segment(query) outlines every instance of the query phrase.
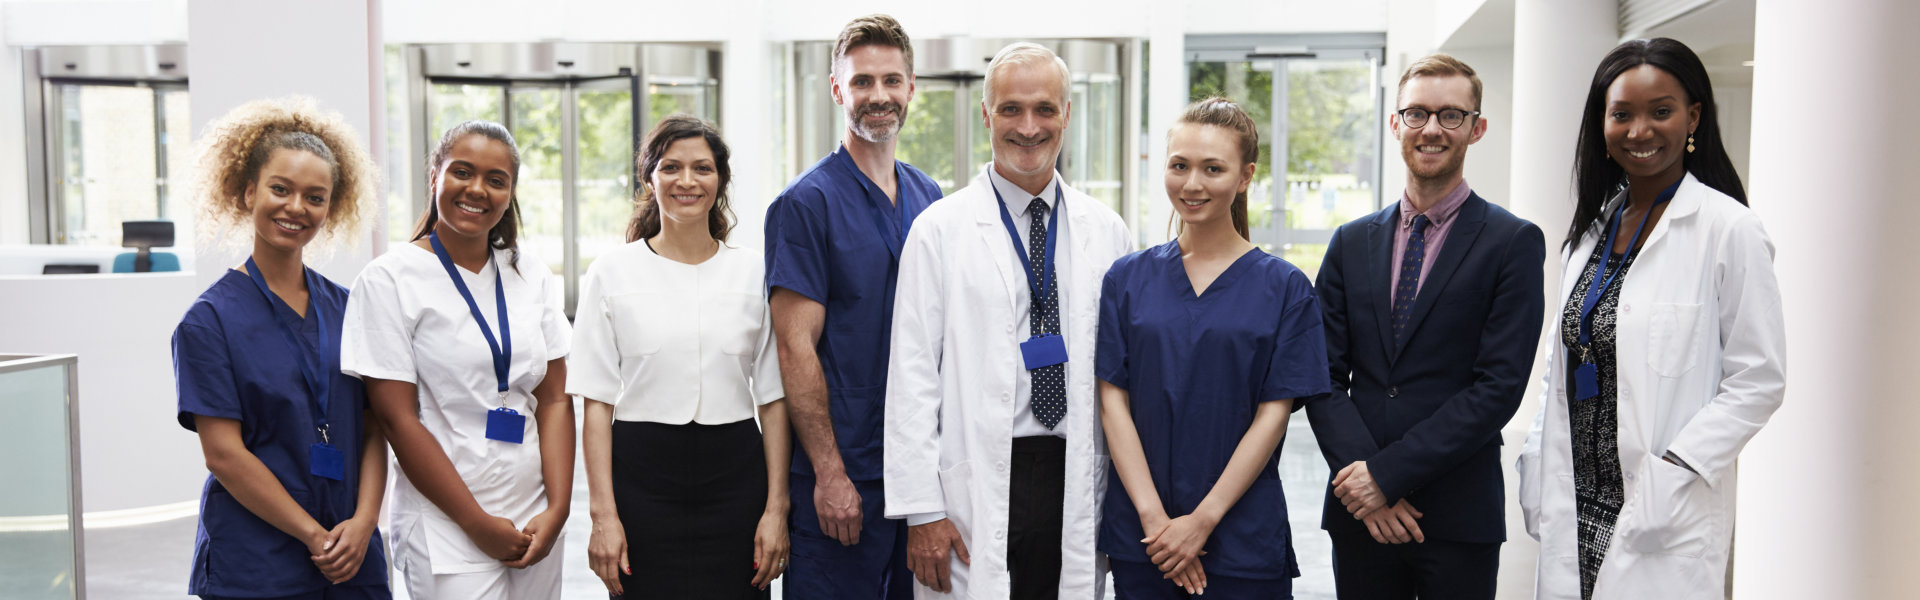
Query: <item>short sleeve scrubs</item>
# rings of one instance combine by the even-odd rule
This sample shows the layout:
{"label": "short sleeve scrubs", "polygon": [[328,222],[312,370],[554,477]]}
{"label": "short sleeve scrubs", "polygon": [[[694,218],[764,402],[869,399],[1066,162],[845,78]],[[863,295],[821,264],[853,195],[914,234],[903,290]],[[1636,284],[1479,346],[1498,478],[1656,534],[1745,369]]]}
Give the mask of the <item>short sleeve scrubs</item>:
{"label": "short sleeve scrubs", "polygon": [[[239,420],[244,446],[267,466],[291,497],[322,526],[330,528],[352,517],[357,506],[365,392],[361,382],[339,372],[338,343],[321,344],[321,323],[329,340],[339,340],[347,291],[308,268],[304,273],[310,299],[304,318],[276,296],[269,301],[246,273],[231,269],[196,299],[174,332],[172,343],[180,426],[196,431],[196,415]],[[245,508],[215,477],[209,476],[204,485],[188,594],[218,596],[290,596],[329,587],[303,542],[282,532]],[[328,442],[344,455],[344,476],[338,481],[310,474],[309,446],[321,440],[314,420],[313,398],[298,361],[316,359],[316,372],[330,379],[327,404]],[[375,531],[359,573],[346,586],[385,586],[388,577],[381,534]],[[292,347],[282,330],[282,322],[295,328],[299,350]],[[334,350],[317,357],[320,347]]]}
{"label": "short sleeve scrubs", "polygon": [[[1308,278],[1294,266],[1255,247],[1236,260],[1197,296],[1186,273],[1177,240],[1117,260],[1103,281],[1095,374],[1129,392],[1131,413],[1155,487],[1169,517],[1190,514],[1211,491],[1251,424],[1258,404],[1294,398],[1296,407],[1329,389],[1321,314]],[[1239,501],[1228,511],[1204,546],[1203,564],[1209,573],[1252,579],[1291,578],[1299,574],[1291,546],[1286,503],[1277,473],[1277,450]],[[1140,518],[1116,472],[1110,474],[1098,548],[1115,560],[1146,562]]]}
{"label": "short sleeve scrubs", "polygon": [[[770,290],[783,287],[824,305],[825,323],[817,349],[824,373],[835,433],[847,474],[852,481],[875,481],[882,475],[884,397],[895,286],[900,252],[912,221],[943,192],[933,180],[909,164],[896,162],[897,204],[859,170],[843,146],[797,177],[768,208],[765,229],[766,284]],[[812,466],[796,438],[792,471],[810,476]]]}

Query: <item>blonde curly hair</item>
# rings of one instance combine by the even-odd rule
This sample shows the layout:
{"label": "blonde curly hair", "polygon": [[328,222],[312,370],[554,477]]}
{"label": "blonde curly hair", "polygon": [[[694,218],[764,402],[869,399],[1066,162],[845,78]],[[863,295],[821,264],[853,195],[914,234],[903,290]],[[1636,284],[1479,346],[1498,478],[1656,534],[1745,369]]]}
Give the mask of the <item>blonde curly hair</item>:
{"label": "blonde curly hair", "polygon": [[339,239],[354,239],[360,230],[363,203],[378,203],[377,170],[363,146],[338,112],[322,110],[312,98],[296,96],[279,99],[246,102],[207,126],[200,139],[190,196],[199,204],[199,237],[225,245],[252,241],[251,212],[245,201],[246,189],[254,183],[274,150],[289,149],[311,152],[329,164],[334,176],[328,214],[319,234],[323,247]]}

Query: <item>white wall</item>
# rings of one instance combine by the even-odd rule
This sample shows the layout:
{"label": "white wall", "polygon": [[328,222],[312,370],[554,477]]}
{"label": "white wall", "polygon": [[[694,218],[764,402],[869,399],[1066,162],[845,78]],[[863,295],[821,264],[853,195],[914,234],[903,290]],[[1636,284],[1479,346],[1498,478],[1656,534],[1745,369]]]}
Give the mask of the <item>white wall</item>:
{"label": "white wall", "polygon": [[[365,145],[380,101],[374,83],[379,80],[378,34],[369,29],[375,6],[368,0],[329,2],[261,2],[254,0],[194,0],[188,10],[192,42],[188,45],[194,131],[204,131],[207,124],[245,102],[300,94],[316,99],[323,108],[339,112]],[[371,257],[371,226],[367,234],[334,250],[325,262],[308,261],[320,272],[341,284],[349,284]],[[197,242],[199,280],[205,286],[217,280],[224,270],[242,262],[251,247],[227,248]],[[286,30],[261,25],[270,23],[297,23],[312,35],[290,36]],[[363,211],[368,222],[384,218],[385,214],[376,197]]]}
{"label": "white wall", "polygon": [[6,43],[21,46],[147,44],[184,43],[187,38],[187,0],[10,0],[0,7],[7,13]]}
{"label": "white wall", "polygon": [[423,0],[386,3],[387,43],[480,42],[561,40],[574,41],[714,41],[732,39],[736,28],[765,31],[770,41],[831,39],[850,18],[879,11],[899,18],[912,36],[924,38],[968,35],[976,37],[1147,37],[1153,21],[1148,17],[1177,3],[1187,33],[1243,33],[1379,31],[1385,28],[1387,0],[1358,0],[1338,3],[1309,0],[1228,0],[1175,3],[1128,0],[1105,2],[1033,2],[1029,0],[900,3],[875,0],[801,0],[761,3],[757,0],[736,0],[708,5],[702,15],[663,19],[659,5],[618,0],[554,0],[543,2],[520,0]]}
{"label": "white wall", "polygon": [[0,353],[78,354],[83,510],[89,512],[137,508],[196,499],[206,473],[195,436],[176,425],[170,347],[171,331],[202,287],[191,273],[131,275],[79,275],[58,277],[0,276]]}
{"label": "white wall", "polygon": [[0,6],[0,139],[9,141],[0,145],[0,245],[30,243],[29,211],[27,194],[25,124],[28,118],[38,118],[25,114],[23,103],[24,86],[22,80],[20,49],[10,44],[8,36],[9,11]]}

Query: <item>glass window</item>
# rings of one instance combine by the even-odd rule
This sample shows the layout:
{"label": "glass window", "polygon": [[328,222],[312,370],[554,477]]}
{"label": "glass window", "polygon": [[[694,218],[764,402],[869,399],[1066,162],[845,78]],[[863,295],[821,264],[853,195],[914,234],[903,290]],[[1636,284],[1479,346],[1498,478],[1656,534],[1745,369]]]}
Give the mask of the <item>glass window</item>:
{"label": "glass window", "polygon": [[906,118],[897,137],[897,159],[912,165],[925,173],[948,194],[964,185],[967,174],[957,174],[955,163],[955,86],[951,82],[924,79],[917,82],[914,97],[908,108]]}
{"label": "glass window", "polygon": [[555,274],[564,274],[565,253],[563,235],[563,189],[561,88],[556,87],[524,87],[510,90],[511,105],[510,128],[519,150],[521,163],[516,192],[521,220],[518,243],[546,262]]}
{"label": "glass window", "polygon": [[579,214],[577,235],[579,258],[577,268],[582,275],[595,258],[624,244],[626,227],[632,211],[634,140],[632,93],[623,79],[617,87],[579,89],[577,103],[579,130],[577,153],[579,163],[575,180]]}
{"label": "glass window", "polygon": [[117,247],[121,241],[120,223],[124,221],[166,219],[176,221],[176,239],[190,244],[192,204],[186,200],[184,181],[192,163],[192,132],[187,91],[181,86],[163,86],[63,83],[54,85],[53,119],[55,190],[58,196],[57,243]]}

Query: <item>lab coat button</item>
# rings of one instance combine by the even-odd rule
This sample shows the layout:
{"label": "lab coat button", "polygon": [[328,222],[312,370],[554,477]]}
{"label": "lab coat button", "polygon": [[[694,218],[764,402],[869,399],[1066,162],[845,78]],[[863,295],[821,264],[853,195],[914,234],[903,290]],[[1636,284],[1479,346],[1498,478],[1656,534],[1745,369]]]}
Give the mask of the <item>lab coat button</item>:
{"label": "lab coat button", "polygon": [[995,535],[995,540],[1003,540],[1005,536],[1004,530],[996,530]]}
{"label": "lab coat button", "polygon": [[1624,313],[1631,313],[1631,304],[1621,304],[1621,311]]}
{"label": "lab coat button", "polygon": [[1628,481],[1633,481],[1635,478],[1635,473],[1631,472],[1625,472],[1624,475],[1624,479]]}
{"label": "lab coat button", "polygon": [[1003,393],[1003,403],[1011,403],[1011,393]]}
{"label": "lab coat button", "polygon": [[996,463],[996,470],[1003,472],[1007,471],[1007,464],[1003,461]]}
{"label": "lab coat button", "polygon": [[1387,396],[1390,398],[1397,398],[1398,393],[1397,386],[1390,386],[1387,390]]}

